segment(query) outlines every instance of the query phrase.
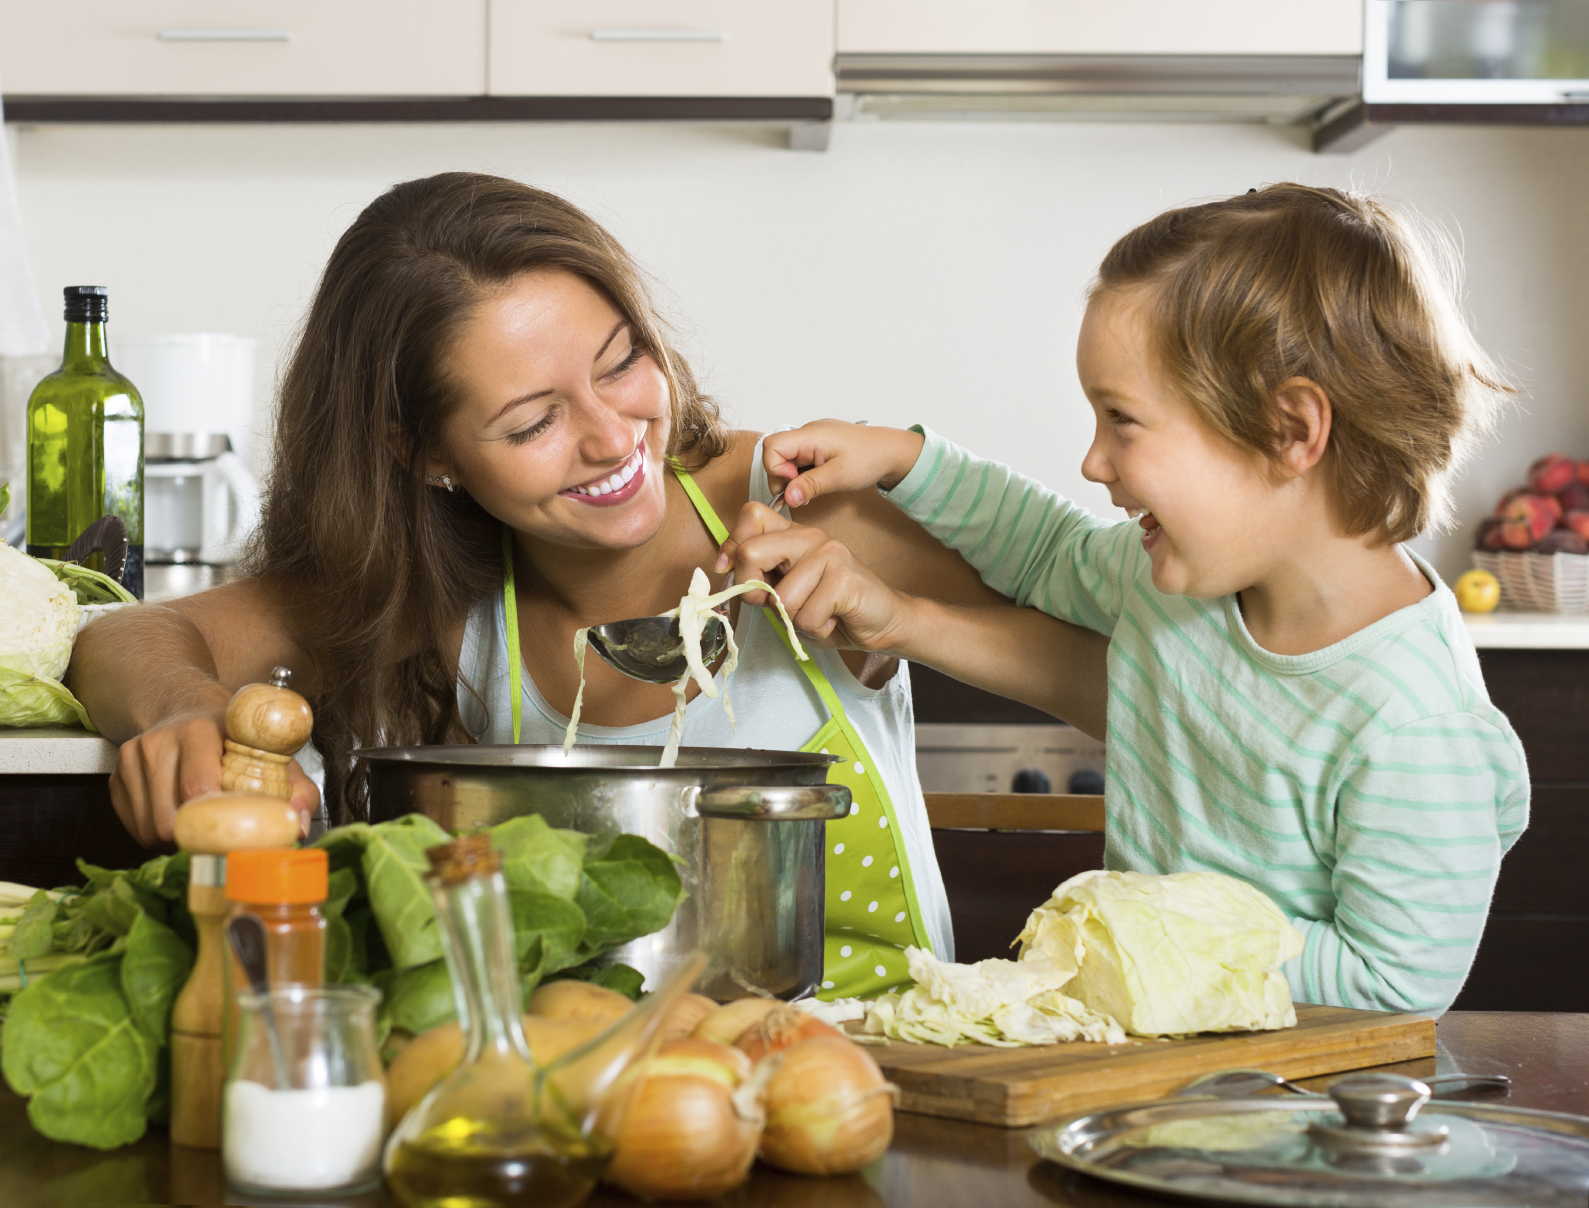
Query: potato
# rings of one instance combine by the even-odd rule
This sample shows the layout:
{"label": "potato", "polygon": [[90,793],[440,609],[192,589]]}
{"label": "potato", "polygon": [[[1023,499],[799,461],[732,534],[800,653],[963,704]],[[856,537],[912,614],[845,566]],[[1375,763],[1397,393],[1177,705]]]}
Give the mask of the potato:
{"label": "potato", "polygon": [[[448,1073],[457,1066],[465,1051],[465,1041],[458,1024],[454,1022],[435,1027],[405,1044],[386,1071],[388,1123],[393,1126]],[[526,1014],[521,1021],[531,1053],[543,1065],[595,1037],[606,1026],[597,1020],[552,1019]]]}
{"label": "potato", "polygon": [[636,1005],[622,993],[592,983],[575,980],[562,980],[543,984],[534,993],[529,1004],[530,1013],[552,1019],[596,1020],[606,1024],[618,1020]]}

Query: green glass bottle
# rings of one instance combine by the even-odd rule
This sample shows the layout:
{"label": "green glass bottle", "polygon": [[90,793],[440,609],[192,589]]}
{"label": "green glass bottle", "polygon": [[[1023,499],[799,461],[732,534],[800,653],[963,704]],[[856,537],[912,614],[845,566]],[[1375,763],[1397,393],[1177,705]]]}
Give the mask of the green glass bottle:
{"label": "green glass bottle", "polygon": [[[75,286],[64,289],[66,330],[62,366],[39,383],[30,397],[27,410],[28,462],[26,530],[27,553],[60,560],[89,525],[108,514],[125,524],[128,546],[121,584],[140,599],[143,594],[144,465],[143,456],[144,407],[136,387],[111,367],[106,349],[107,291],[103,286]],[[93,569],[104,570],[103,553],[95,552],[82,560]]]}

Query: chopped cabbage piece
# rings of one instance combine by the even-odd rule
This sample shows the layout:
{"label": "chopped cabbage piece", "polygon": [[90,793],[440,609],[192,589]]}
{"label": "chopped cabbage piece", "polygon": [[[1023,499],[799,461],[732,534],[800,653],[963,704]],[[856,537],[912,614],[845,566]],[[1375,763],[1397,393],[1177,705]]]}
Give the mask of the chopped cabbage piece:
{"label": "chopped cabbage piece", "polygon": [[968,1042],[993,1046],[1042,1045],[1079,1040],[1117,1044],[1126,1042],[1119,1024],[1059,991],[1077,974],[1075,959],[985,960],[969,966],[943,962],[924,950],[909,946],[904,950],[915,986],[901,994],[886,994],[867,1004],[866,1032],[894,1039],[951,1046]]}
{"label": "chopped cabbage piece", "polygon": [[1080,969],[1068,988],[1084,1005],[1119,1020],[1131,1033],[1147,1036],[1184,1035],[1198,1032],[1281,1029],[1297,1023],[1288,985],[1279,967],[1302,952],[1305,940],[1267,895],[1238,879],[1209,871],[1154,875],[1126,872],[1089,871],[1067,880],[1030,917],[1019,937],[1021,961],[1047,963],[1081,954]]}

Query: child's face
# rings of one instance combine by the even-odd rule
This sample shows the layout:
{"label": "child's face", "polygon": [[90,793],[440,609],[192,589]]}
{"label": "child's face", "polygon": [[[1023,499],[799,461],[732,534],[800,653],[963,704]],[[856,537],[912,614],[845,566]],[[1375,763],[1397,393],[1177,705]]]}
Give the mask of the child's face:
{"label": "child's face", "polygon": [[1096,414],[1096,436],[1082,463],[1084,477],[1108,487],[1112,502],[1139,517],[1156,587],[1166,593],[1213,599],[1258,583],[1276,551],[1284,548],[1286,510],[1263,458],[1214,434],[1160,373],[1150,342],[1142,290],[1099,292],[1088,307],[1079,338],[1077,360],[1081,384]]}

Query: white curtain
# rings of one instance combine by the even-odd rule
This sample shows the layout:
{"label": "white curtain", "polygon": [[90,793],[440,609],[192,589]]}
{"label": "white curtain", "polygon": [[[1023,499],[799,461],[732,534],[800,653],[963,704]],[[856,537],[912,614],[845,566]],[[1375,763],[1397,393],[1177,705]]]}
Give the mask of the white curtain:
{"label": "white curtain", "polygon": [[9,139],[3,132],[3,110],[0,110],[0,356],[26,356],[46,352],[48,335],[26,250],[15,186]]}

